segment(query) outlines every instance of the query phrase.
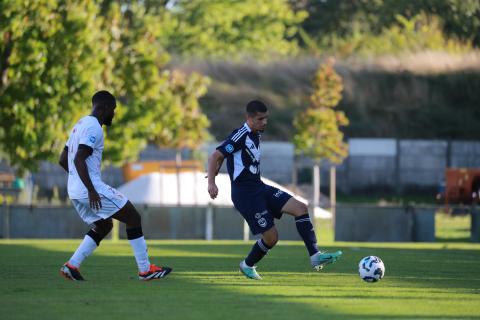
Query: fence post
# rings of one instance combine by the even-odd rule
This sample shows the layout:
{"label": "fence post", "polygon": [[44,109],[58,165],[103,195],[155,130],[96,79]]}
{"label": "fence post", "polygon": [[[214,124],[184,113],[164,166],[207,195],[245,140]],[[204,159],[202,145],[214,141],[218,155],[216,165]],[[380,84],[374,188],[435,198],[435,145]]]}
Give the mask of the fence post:
{"label": "fence post", "polygon": [[3,232],[5,240],[6,239],[10,239],[10,206],[8,203],[8,201],[5,201],[4,204],[4,222],[3,220],[4,228]]}
{"label": "fence post", "polygon": [[477,207],[475,203],[473,203],[471,207],[470,213],[471,215],[471,242],[480,242],[480,239],[479,234],[480,228],[478,216],[478,212]]}
{"label": "fence post", "polygon": [[401,170],[400,166],[401,162],[401,150],[400,141],[399,139],[395,139],[396,146],[395,165],[395,189],[394,187],[397,196],[402,194],[403,193],[403,189],[401,177]]}
{"label": "fence post", "polygon": [[248,240],[249,242],[249,232],[250,232],[248,224],[246,221],[247,220],[244,220],[243,227],[243,241],[247,242]]}
{"label": "fence post", "polygon": [[112,241],[114,242],[118,242],[119,240],[119,221],[115,219],[112,219],[113,224],[112,233]]}
{"label": "fence post", "polygon": [[205,239],[209,241],[213,239],[213,206],[209,203],[206,208],[206,215],[205,234]]}

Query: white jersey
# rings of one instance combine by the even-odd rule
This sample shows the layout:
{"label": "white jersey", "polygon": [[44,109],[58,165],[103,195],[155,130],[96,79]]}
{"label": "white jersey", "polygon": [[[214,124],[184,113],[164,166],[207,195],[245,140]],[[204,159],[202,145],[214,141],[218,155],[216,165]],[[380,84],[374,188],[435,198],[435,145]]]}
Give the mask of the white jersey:
{"label": "white jersey", "polygon": [[86,159],[86,163],[91,181],[97,193],[102,194],[106,193],[110,187],[101,180],[101,163],[104,146],[104,139],[103,130],[97,119],[92,116],[86,116],[79,120],[72,130],[66,144],[68,148],[68,167],[69,171],[68,182],[68,193],[70,199],[83,199],[88,198],[88,191],[78,175],[76,168],[74,164],[74,159],[80,144],[90,146],[93,150],[93,154]]}

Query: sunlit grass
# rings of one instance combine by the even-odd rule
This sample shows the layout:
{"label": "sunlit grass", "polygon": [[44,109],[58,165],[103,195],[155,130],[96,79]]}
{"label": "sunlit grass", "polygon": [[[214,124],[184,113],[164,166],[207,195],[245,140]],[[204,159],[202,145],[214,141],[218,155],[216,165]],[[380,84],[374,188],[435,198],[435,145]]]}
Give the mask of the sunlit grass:
{"label": "sunlit grass", "polygon": [[[449,318],[453,319],[472,318],[479,315],[480,295],[480,244],[459,243],[344,243],[324,242],[323,247],[328,250],[342,249],[344,257],[339,263],[329,266],[321,273],[313,272],[309,265],[305,247],[299,241],[281,241],[259,265],[258,269],[264,279],[260,281],[247,280],[238,272],[238,263],[248,252],[253,242],[231,241],[148,241],[151,262],[173,266],[175,272],[161,281],[144,283],[136,280],[136,267],[128,241],[105,241],[81,267],[87,281],[83,283],[66,281],[58,275],[59,266],[68,259],[81,240],[0,240],[0,305],[2,319],[93,319],[150,319],[156,317],[163,319],[283,319],[356,318],[373,319],[396,318]],[[357,264],[362,257],[372,254],[380,256],[386,263],[386,278],[374,284],[363,283],[357,275]]]}
{"label": "sunlit grass", "polygon": [[461,215],[453,215],[441,213],[437,213],[435,219],[436,237],[438,241],[470,241],[470,236],[471,218],[469,214]]}

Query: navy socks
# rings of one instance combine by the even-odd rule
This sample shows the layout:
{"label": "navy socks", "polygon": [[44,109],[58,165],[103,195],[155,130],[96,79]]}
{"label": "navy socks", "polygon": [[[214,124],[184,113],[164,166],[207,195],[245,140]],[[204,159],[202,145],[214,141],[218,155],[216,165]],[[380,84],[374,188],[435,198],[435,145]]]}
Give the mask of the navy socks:
{"label": "navy socks", "polygon": [[267,246],[263,240],[264,239],[259,239],[254,245],[251,250],[248,256],[246,257],[245,262],[249,267],[252,267],[266,255],[271,248],[272,247]]}
{"label": "navy socks", "polygon": [[296,227],[298,232],[302,238],[308,251],[310,256],[311,256],[318,252],[316,235],[308,213],[304,214],[304,215],[296,217],[295,218]]}

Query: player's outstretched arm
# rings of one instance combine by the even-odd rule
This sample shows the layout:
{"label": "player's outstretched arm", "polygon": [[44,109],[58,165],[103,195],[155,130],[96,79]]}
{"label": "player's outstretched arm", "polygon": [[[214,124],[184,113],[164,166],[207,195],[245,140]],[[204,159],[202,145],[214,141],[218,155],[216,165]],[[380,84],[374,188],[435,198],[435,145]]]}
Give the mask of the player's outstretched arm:
{"label": "player's outstretched arm", "polygon": [[102,207],[100,197],[95,189],[91,180],[88,172],[88,168],[86,163],[86,159],[93,153],[93,149],[91,147],[81,144],[80,144],[77,152],[74,159],[74,164],[77,171],[78,175],[88,191],[89,199],[91,208],[97,210]]}
{"label": "player's outstretched arm", "polygon": [[68,174],[68,148],[69,147],[65,146],[60,156],[59,160],[59,164]]}
{"label": "player's outstretched arm", "polygon": [[207,176],[208,180],[208,191],[212,199],[215,199],[218,194],[218,187],[217,187],[215,182],[215,178],[219,171],[223,163],[224,159],[225,158],[223,154],[217,150],[215,150],[211,155],[208,160],[208,166],[207,168],[208,172]]}

